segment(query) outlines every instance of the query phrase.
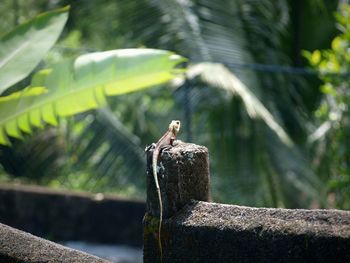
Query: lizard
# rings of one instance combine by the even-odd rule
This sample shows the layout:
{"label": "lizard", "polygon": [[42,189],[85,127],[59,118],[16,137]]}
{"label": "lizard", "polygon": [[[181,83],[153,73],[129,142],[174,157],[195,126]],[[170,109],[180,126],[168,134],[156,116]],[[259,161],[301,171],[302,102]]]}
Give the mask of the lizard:
{"label": "lizard", "polygon": [[165,133],[158,141],[155,145],[152,156],[152,170],[158,196],[159,206],[159,210],[160,210],[159,214],[158,237],[158,244],[160,252],[160,257],[162,260],[162,251],[161,234],[161,230],[163,215],[163,207],[160,189],[158,181],[157,172],[157,164],[160,153],[163,148],[169,146],[173,146],[173,142],[175,141],[177,133],[179,132],[181,124],[179,120],[173,120],[169,125],[168,129]]}

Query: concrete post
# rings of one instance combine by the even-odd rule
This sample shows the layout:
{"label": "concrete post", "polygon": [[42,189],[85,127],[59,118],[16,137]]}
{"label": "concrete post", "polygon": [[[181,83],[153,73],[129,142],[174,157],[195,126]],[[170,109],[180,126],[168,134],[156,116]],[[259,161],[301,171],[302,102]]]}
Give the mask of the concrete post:
{"label": "concrete post", "polygon": [[[162,151],[159,157],[158,164],[158,178],[162,197],[163,207],[163,221],[161,234],[161,238],[163,249],[163,258],[166,257],[169,235],[167,219],[174,215],[192,200],[209,201],[210,197],[209,186],[209,164],[208,151],[206,147],[196,145],[187,143],[179,143],[173,147]],[[144,229],[144,262],[160,262],[160,254],[158,246],[157,234],[159,219],[159,203],[153,176],[152,171],[152,149],[147,154],[147,211],[143,221]]]}

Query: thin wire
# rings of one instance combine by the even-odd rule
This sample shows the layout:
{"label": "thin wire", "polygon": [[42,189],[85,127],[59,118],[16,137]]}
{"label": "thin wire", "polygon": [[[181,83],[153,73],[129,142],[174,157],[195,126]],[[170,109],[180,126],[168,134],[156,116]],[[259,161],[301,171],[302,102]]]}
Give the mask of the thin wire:
{"label": "thin wire", "polygon": [[191,88],[190,79],[189,81],[186,77],[186,80],[184,84],[184,96],[183,100],[184,104],[184,108],[185,116],[184,115],[187,138],[187,141],[192,141],[192,113],[193,115],[192,109],[192,105],[190,93],[191,93]]}
{"label": "thin wire", "polygon": [[225,64],[229,67],[231,68],[244,69],[252,70],[264,72],[275,73],[293,74],[300,75],[318,75],[319,71],[313,69],[301,67],[295,67],[285,66],[270,64],[259,64],[255,63],[251,64],[237,63],[233,62],[229,62],[227,63],[223,63]]}
{"label": "thin wire", "polygon": [[251,70],[263,72],[267,73],[271,73],[290,74],[297,75],[316,76],[321,74],[324,75],[332,75],[346,78],[350,76],[350,72],[344,72],[340,73],[334,72],[321,72],[317,70],[309,68],[299,67],[284,66],[271,64],[261,64],[255,63],[249,64],[230,62],[225,62],[224,64],[230,68],[233,69],[235,68],[241,70]]}
{"label": "thin wire", "polygon": [[[321,74],[321,72],[317,70],[309,68],[302,67],[282,66],[284,65],[270,64],[248,63],[224,62],[223,64],[232,69],[245,70],[251,70],[268,73],[290,74],[293,75],[316,76]],[[76,51],[85,52],[97,52],[101,50],[96,50],[89,48],[74,48],[63,46],[56,46],[56,48],[65,51],[73,51],[78,52]],[[350,77],[350,72],[339,73],[331,72],[322,72],[322,74],[333,75],[343,77]],[[200,63],[204,61],[195,61],[195,63]],[[220,63],[222,62],[217,62]]]}

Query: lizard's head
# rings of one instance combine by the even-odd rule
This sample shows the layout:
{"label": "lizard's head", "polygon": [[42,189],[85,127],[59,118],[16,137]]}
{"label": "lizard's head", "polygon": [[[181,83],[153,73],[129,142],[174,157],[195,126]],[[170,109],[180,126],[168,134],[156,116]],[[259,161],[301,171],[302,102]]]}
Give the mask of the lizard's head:
{"label": "lizard's head", "polygon": [[175,133],[178,133],[180,129],[181,123],[179,120],[173,120],[169,125],[169,129],[173,130]]}

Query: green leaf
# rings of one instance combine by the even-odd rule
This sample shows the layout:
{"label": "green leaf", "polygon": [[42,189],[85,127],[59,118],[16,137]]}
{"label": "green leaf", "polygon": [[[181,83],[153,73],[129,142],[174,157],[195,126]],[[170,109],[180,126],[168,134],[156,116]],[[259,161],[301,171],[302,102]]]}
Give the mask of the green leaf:
{"label": "green leaf", "polygon": [[241,82],[230,70],[223,65],[218,63],[201,63],[193,66],[188,70],[188,76],[190,79],[199,76],[203,79],[202,80],[212,85],[225,90],[234,95],[238,95],[242,100],[245,106],[247,112],[251,118],[259,118],[263,120],[269,128],[275,132],[281,140],[282,142],[291,147],[293,143],[288,135],[275,119],[273,116],[257,97],[250,91],[248,87]]}
{"label": "green leaf", "polygon": [[[337,52],[337,51],[340,52],[341,52],[342,48],[344,48],[344,44],[342,38],[338,36],[336,37],[332,40],[331,46],[333,50]],[[346,49],[346,44],[345,47]]]}
{"label": "green leaf", "polygon": [[47,89],[43,87],[33,87],[33,88],[22,90],[24,91],[14,92],[7,96],[4,96],[0,97],[0,104],[1,102],[10,101],[15,99],[19,99],[22,97],[32,96],[36,96],[47,92]]}
{"label": "green leaf", "polygon": [[26,23],[20,25],[7,34],[1,37],[0,42],[0,94],[2,94],[6,89],[26,77],[35,68],[46,53],[54,44],[58,38],[67,20],[68,16],[69,7],[65,7],[57,10],[41,14]]}
{"label": "green leaf", "polygon": [[[94,53],[83,55],[74,60],[70,60],[56,65],[50,70],[43,70],[34,75],[31,87],[22,92],[4,97],[0,104],[0,131],[4,130],[9,136],[21,138],[21,130],[30,133],[32,126],[41,128],[44,123],[57,124],[57,117],[64,117],[103,106],[106,102],[105,95],[118,95],[147,88],[167,82],[184,70],[174,66],[185,61],[184,58],[168,51],[149,49],[126,49]],[[0,144],[8,144],[4,132],[0,133]],[[41,91],[40,95],[35,94]]]}
{"label": "green leaf", "polygon": [[321,59],[321,52],[319,50],[315,50],[312,54],[310,59],[310,63],[313,65],[316,65],[320,63]]}
{"label": "green leaf", "polygon": [[336,94],[336,91],[331,83],[325,83],[325,84],[321,86],[321,91],[325,94],[329,95],[336,96],[337,92]]}

